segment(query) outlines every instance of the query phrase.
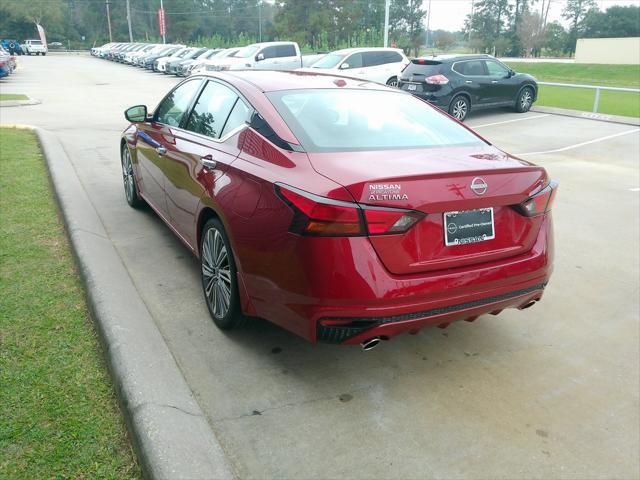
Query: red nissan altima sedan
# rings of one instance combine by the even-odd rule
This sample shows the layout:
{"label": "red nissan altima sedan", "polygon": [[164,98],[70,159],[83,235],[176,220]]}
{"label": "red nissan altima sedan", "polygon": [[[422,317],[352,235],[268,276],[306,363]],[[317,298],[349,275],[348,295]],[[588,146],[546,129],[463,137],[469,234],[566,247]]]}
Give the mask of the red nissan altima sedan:
{"label": "red nissan altima sedan", "polygon": [[557,186],[542,168],[505,153],[447,115],[407,93],[365,81],[328,75],[293,72],[245,71],[191,77],[173,88],[150,115],[144,106],[131,107],[124,113],[131,124],[123,134],[120,148],[126,199],[133,208],[147,203],[201,261],[202,287],[209,311],[218,328],[237,328],[250,315],[264,318],[311,341],[373,346],[402,332],[415,332],[428,325],[444,325],[513,307],[523,309],[540,300],[552,270],[553,242],[551,207]]}

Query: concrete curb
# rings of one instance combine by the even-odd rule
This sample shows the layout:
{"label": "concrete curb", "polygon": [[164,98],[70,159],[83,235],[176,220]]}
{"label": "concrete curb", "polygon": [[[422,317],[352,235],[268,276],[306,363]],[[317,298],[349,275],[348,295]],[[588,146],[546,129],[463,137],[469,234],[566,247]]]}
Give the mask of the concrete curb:
{"label": "concrete curb", "polygon": [[0,108],[7,107],[16,107],[20,106],[37,105],[42,103],[38,100],[37,100],[29,98],[26,100],[8,100],[0,101]]}
{"label": "concrete curb", "polygon": [[233,479],[232,471],[218,442],[157,327],[135,287],[59,140],[51,132],[35,129],[45,156],[51,179],[85,288],[89,306],[100,336],[130,434],[145,476],[154,479]]}
{"label": "concrete curb", "polygon": [[629,117],[613,115],[602,114],[582,111],[542,106],[532,106],[531,111],[543,113],[547,113],[572,117],[608,122],[615,123],[625,124],[629,125],[640,126],[640,119]]}

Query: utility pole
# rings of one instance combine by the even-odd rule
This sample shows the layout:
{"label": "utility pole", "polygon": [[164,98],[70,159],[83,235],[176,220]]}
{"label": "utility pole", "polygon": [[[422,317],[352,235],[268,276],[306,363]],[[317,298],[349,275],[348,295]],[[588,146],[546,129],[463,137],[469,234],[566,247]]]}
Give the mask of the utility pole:
{"label": "utility pole", "polygon": [[133,42],[132,28],[131,21],[130,0],[126,0],[126,7],[127,17],[129,36],[130,42]]}
{"label": "utility pole", "polygon": [[384,47],[388,47],[389,22],[389,18],[390,0],[385,0],[385,11],[384,32]]}
{"label": "utility pole", "polygon": [[112,36],[112,32],[110,16],[110,5],[109,0],[105,0],[106,8],[107,18],[108,24],[108,26],[109,40],[111,44],[113,41]]}
{"label": "utility pole", "polygon": [[262,42],[262,19],[261,8],[262,2],[263,1],[259,0],[258,3],[259,24],[259,42]]}
{"label": "utility pole", "polygon": [[[166,44],[166,25],[163,29],[162,34],[163,44]],[[164,15],[163,0],[160,0],[160,8],[162,12],[163,23],[165,22]]]}

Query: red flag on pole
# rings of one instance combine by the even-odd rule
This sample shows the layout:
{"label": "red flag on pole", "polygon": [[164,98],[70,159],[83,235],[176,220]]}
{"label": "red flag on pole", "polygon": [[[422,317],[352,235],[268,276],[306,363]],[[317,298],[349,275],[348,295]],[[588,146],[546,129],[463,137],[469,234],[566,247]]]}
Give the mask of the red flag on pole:
{"label": "red flag on pole", "polygon": [[40,24],[36,24],[37,30],[41,41],[45,47],[46,49],[47,45],[47,42],[45,32],[43,28]]}
{"label": "red flag on pole", "polygon": [[163,37],[166,33],[165,15],[164,8],[163,10],[162,8],[158,10],[158,18],[160,34]]}

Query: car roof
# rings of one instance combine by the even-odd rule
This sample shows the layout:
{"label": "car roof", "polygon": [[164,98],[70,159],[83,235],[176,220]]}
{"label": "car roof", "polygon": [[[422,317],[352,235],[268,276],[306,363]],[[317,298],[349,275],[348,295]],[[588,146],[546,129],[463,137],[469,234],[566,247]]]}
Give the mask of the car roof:
{"label": "car roof", "polygon": [[415,58],[418,59],[434,61],[439,61],[445,63],[450,63],[455,61],[468,60],[494,58],[496,58],[492,56],[487,54],[444,54],[440,55],[426,56]]}
{"label": "car roof", "polygon": [[241,70],[239,71],[207,72],[202,75],[216,77],[234,83],[234,79],[246,82],[263,92],[303,89],[335,89],[342,88],[399,91],[380,84],[360,79],[317,72],[291,71],[261,71]]}
{"label": "car roof", "polygon": [[328,54],[336,54],[345,55],[353,53],[369,51],[383,51],[402,52],[402,49],[397,48],[383,47],[360,47],[356,48],[349,48],[333,51]]}

